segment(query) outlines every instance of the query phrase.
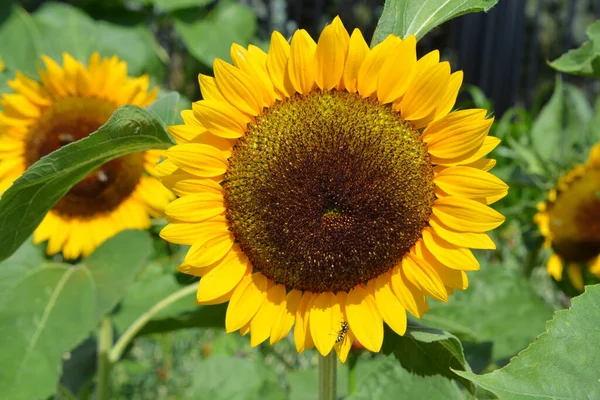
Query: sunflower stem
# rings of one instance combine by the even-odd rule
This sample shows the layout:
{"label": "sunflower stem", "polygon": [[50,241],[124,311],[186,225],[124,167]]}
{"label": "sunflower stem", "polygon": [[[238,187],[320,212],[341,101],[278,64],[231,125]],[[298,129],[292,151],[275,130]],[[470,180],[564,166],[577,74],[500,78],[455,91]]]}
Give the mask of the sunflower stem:
{"label": "sunflower stem", "polygon": [[97,348],[98,364],[97,368],[98,372],[96,395],[96,400],[108,400],[110,397],[110,372],[112,363],[109,358],[109,354],[113,341],[113,332],[112,321],[109,314],[102,319],[98,333],[98,344]]}
{"label": "sunflower stem", "polygon": [[337,361],[335,352],[332,351],[326,356],[319,357],[319,400],[336,400],[336,371]]}
{"label": "sunflower stem", "polygon": [[197,290],[198,284],[195,283],[182,288],[176,292],[162,299],[134,321],[120,337],[110,351],[109,356],[109,362],[114,363],[120,359],[123,353],[129,344],[139,332],[155,315],[176,301],[189,294],[193,293]]}

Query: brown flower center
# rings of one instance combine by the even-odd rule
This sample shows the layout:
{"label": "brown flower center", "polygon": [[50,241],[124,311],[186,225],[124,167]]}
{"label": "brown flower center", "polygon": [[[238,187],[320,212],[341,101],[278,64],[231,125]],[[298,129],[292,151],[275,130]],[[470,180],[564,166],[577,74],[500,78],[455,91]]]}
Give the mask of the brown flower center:
{"label": "brown flower center", "polygon": [[327,92],[316,91],[304,96],[297,95],[271,107],[249,124],[247,134],[236,143],[224,183],[227,217],[236,239],[256,269],[272,280],[292,288],[316,292],[349,290],[393,268],[418,240],[429,218],[434,197],[433,172],[428,152],[417,131],[387,105],[346,92],[331,91]]}
{"label": "brown flower center", "polygon": [[[113,111],[117,108],[116,104],[102,99],[72,97],[59,100],[46,109],[35,124],[30,127],[26,141],[26,165],[30,166],[41,158],[63,146],[86,137],[95,131],[108,120]],[[143,153],[135,153],[108,162],[90,173],[80,182],[75,185],[52,209],[59,213],[70,216],[88,217],[115,209],[121,202],[133,192],[143,172]]]}

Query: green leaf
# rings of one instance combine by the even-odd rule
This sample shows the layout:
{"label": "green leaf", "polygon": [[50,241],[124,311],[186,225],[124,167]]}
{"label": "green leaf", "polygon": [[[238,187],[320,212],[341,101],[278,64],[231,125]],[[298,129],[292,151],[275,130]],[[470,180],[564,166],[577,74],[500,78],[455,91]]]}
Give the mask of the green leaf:
{"label": "green leaf", "polygon": [[460,375],[494,393],[502,399],[519,400],[544,398],[549,399],[593,399],[600,398],[600,388],[598,373],[600,369],[600,353],[594,349],[600,338],[600,285],[587,286],[585,293],[574,299],[570,309],[556,312],[553,320],[548,323],[546,332],[540,336],[525,350],[516,357],[505,367],[485,375],[476,375],[468,372],[456,371]]}
{"label": "green leaf", "polygon": [[28,238],[12,256],[0,263],[0,304],[4,302],[5,297],[9,291],[11,287],[17,283],[19,278],[33,269],[40,267],[44,260],[41,249],[33,244],[32,239]]}
{"label": "green leaf", "polygon": [[230,60],[229,51],[232,43],[237,43],[244,46],[248,44],[256,32],[257,28],[256,16],[249,6],[230,1],[221,1],[208,13],[187,11],[174,14],[175,20],[175,27],[191,54],[198,60],[210,68],[215,58]]}
{"label": "green leaf", "polygon": [[181,99],[179,93],[173,91],[161,94],[159,98],[147,108],[166,125],[182,124],[183,122],[180,116],[180,110],[179,108]]}
{"label": "green leaf", "polygon": [[560,72],[578,75],[596,77],[600,77],[600,21],[596,21],[589,26],[586,33],[590,40],[582,44],[579,48],[570,50],[566,53],[562,55],[557,59],[548,63],[549,66]]}
{"label": "green leaf", "polygon": [[146,26],[138,25],[128,26],[118,25],[103,21],[95,21],[82,11],[66,4],[51,2],[42,5],[34,15],[34,19],[42,35],[41,47],[44,53],[56,60],[61,60],[63,52],[67,52],[77,59],[85,63],[93,52],[97,51],[102,56],[111,57],[116,55],[121,59],[127,61],[129,73],[135,75],[142,73],[156,70],[156,65],[160,63],[158,59],[158,52],[159,48],[152,34]]}
{"label": "green leaf", "polygon": [[472,392],[474,392],[474,386],[467,380],[455,374],[452,370],[469,370],[468,364],[466,363],[461,343],[456,337],[446,332],[436,329],[423,327],[413,321],[409,321],[407,330],[404,336],[399,336],[387,328],[382,352],[386,354],[393,353],[403,367],[413,373],[426,376],[439,375],[456,380]]}
{"label": "green leaf", "polygon": [[534,291],[530,283],[523,275],[521,270],[512,265],[484,264],[481,270],[469,274],[470,287],[464,291],[456,291],[447,303],[430,301],[430,311],[423,316],[422,322],[428,326],[449,331],[465,340],[478,343],[489,341],[493,343],[493,358],[497,360],[511,357],[523,349],[538,335],[544,330],[545,322],[551,318],[552,310]]}
{"label": "green leaf", "polygon": [[373,359],[357,361],[355,374],[357,378],[356,385],[356,391],[349,396],[347,400],[370,399],[398,399],[461,400],[465,398],[458,386],[448,379],[441,376],[421,376],[410,373],[391,358],[380,357]]}
{"label": "green leaf", "polygon": [[382,15],[378,22],[377,27],[372,40],[371,47],[372,47],[384,40],[389,34],[394,34],[403,38],[410,35],[415,35],[417,39],[421,38],[428,32],[445,22],[461,15],[474,12],[487,11],[496,4],[499,0],[423,0],[419,1],[409,0],[386,0],[384,6]]}
{"label": "green leaf", "polygon": [[19,278],[6,293],[5,301],[0,306],[0,334],[3,339],[0,343],[0,372],[0,391],[6,399],[26,399],[48,397],[55,390],[59,375],[59,368],[63,355],[87,337],[105,313],[114,307],[148,256],[151,244],[148,233],[138,231],[125,231],[104,243],[85,263],[76,266],[62,265],[49,265],[30,270]]}
{"label": "green leaf", "polygon": [[195,399],[205,398],[218,400],[223,399],[285,399],[285,393],[279,385],[277,376],[274,371],[268,368],[258,361],[235,357],[215,356],[201,361],[197,365],[196,373],[191,387],[186,398]]}
{"label": "green leaf", "polygon": [[25,10],[9,1],[3,1],[0,5],[0,16],[2,16],[0,23],[0,56],[3,60],[8,70],[13,71],[19,70],[28,75],[33,77],[37,77],[37,73],[35,61],[38,59],[41,48],[41,37],[36,26],[31,17]]}
{"label": "green leaf", "polygon": [[116,110],[106,124],[86,138],[62,147],[58,150],[42,158],[29,168],[0,198],[0,240],[3,244],[0,248],[0,261],[11,255],[34,230],[41,221],[48,210],[79,181],[91,171],[112,159],[131,153],[154,149],[167,149],[172,143],[163,126],[162,122],[147,111],[135,106],[125,105]]}
{"label": "green leaf", "polygon": [[211,3],[214,0],[147,0],[147,2],[152,4],[160,10],[168,12],[180,9],[196,7],[203,7]]}
{"label": "green leaf", "polygon": [[[289,369],[286,372],[287,383],[289,387],[289,400],[311,400],[319,398],[319,372],[317,367],[305,370],[303,369]],[[344,364],[338,361],[336,371],[336,376],[337,398],[347,398],[348,380],[348,363]]]}

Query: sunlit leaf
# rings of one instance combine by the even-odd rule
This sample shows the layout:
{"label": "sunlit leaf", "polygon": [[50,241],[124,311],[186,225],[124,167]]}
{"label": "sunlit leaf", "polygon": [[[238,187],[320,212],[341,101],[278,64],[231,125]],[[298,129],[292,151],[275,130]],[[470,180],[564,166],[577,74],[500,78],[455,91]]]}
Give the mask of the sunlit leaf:
{"label": "sunlit leaf", "polygon": [[488,374],[480,375],[462,371],[455,371],[460,375],[468,379],[504,399],[537,399],[541,398],[554,399],[591,399],[600,398],[600,387],[598,375],[600,368],[600,353],[595,350],[595,346],[600,340],[600,285],[587,286],[585,293],[574,299],[571,309],[556,312],[553,320],[548,323],[546,332],[539,337],[525,350],[516,357],[505,367]]}
{"label": "sunlit leaf", "polygon": [[386,0],[381,18],[378,22],[371,44],[373,46],[385,39],[389,34],[394,34],[403,38],[410,35],[415,35],[418,40],[434,28],[451,19],[461,15],[473,12],[487,11],[496,4],[499,0],[423,0],[419,1],[409,0]]}

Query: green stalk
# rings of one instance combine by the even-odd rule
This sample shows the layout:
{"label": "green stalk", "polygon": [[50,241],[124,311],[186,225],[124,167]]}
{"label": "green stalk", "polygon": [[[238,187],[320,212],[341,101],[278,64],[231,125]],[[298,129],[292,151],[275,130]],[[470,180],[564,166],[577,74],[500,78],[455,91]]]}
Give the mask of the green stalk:
{"label": "green stalk", "polygon": [[182,288],[176,292],[162,299],[146,312],[136,319],[119,338],[115,345],[110,349],[109,358],[110,362],[114,363],[119,360],[127,347],[137,334],[154,316],[167,307],[178,300],[196,291],[199,284],[195,283]]}
{"label": "green stalk", "polygon": [[336,400],[336,371],[337,361],[335,352],[332,351],[326,356],[319,357],[318,367],[319,369],[319,400]]}
{"label": "green stalk", "polygon": [[111,317],[108,315],[102,319],[98,333],[98,344],[97,348],[98,364],[97,368],[98,372],[96,395],[96,400],[108,400],[110,397],[110,380],[111,362],[109,358],[109,354],[113,341],[113,333]]}

